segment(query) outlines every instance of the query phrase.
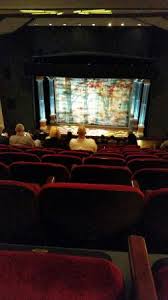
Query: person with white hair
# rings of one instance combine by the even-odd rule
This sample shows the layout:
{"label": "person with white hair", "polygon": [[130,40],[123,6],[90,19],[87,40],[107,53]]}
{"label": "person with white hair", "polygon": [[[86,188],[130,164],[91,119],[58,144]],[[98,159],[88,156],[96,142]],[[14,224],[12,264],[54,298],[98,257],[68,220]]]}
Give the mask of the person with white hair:
{"label": "person with white hair", "polygon": [[19,145],[32,146],[34,147],[34,142],[32,138],[29,133],[27,133],[26,134],[25,129],[23,124],[17,124],[15,129],[16,135],[12,135],[9,140],[10,145],[21,146]]}
{"label": "person with white hair", "polygon": [[86,138],[86,131],[85,126],[81,125],[80,125],[77,132],[78,134],[78,136],[75,140],[74,138],[70,140],[69,147],[72,150],[85,150],[95,152],[97,151],[97,146],[95,140],[91,138]]}

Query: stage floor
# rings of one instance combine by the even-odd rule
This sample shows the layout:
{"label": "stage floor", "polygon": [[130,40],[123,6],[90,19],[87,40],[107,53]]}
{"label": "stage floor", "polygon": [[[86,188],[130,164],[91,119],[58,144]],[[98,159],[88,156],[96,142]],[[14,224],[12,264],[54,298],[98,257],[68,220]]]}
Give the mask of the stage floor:
{"label": "stage floor", "polygon": [[[128,133],[130,129],[128,128],[122,127],[124,128],[113,128],[109,127],[97,126],[97,127],[92,125],[88,126],[89,125],[85,125],[87,133],[85,134],[88,136],[99,136],[103,135],[108,137],[112,136],[119,137],[123,138],[128,136]],[[72,132],[73,135],[77,135],[77,133],[78,125],[60,125],[60,124],[56,126],[59,128],[61,134],[67,134],[68,131]],[[135,134],[137,135],[136,131]]]}

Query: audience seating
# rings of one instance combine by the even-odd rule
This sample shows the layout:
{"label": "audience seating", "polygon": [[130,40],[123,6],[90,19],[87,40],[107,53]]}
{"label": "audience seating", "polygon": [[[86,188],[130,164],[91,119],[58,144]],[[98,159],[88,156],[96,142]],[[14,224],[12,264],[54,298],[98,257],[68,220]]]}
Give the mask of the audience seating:
{"label": "audience seating", "polygon": [[146,168],[135,172],[132,179],[137,181],[139,186],[141,190],[154,190],[156,189],[168,187],[168,169],[161,168]]}
{"label": "audience seating", "polygon": [[9,179],[9,169],[5,164],[1,163],[0,164],[0,180],[4,180]]}
{"label": "audience seating", "polygon": [[65,150],[61,152],[60,153],[60,154],[73,155],[83,158],[84,157],[86,157],[91,156],[89,155],[94,152],[89,151],[81,151],[75,150],[77,151],[73,150]]}
{"label": "audience seating", "polygon": [[135,172],[142,169],[147,168],[168,168],[168,161],[161,159],[145,159],[142,158],[138,159],[134,159],[128,162],[128,164],[127,164],[129,168],[132,172]]}
{"label": "audience seating", "polygon": [[99,299],[104,300],[125,300],[124,278],[121,271],[113,262],[106,259],[82,256],[74,256],[66,254],[24,251],[4,251],[4,250],[0,252],[0,275],[1,299],[6,299],[10,300],[17,299],[56,300],[67,300],[72,299],[79,300],[84,299],[91,300],[95,300]]}
{"label": "audience seating", "polygon": [[71,155],[61,154],[54,154],[52,155],[44,155],[42,158],[42,162],[49,162],[59,164],[61,164],[65,166],[69,169],[71,169],[72,165],[77,164],[82,164],[82,159],[80,157]]}
{"label": "audience seating", "polygon": [[126,163],[124,159],[118,158],[107,157],[91,156],[93,157],[84,158],[83,160],[84,164],[92,164],[101,165],[118,166],[125,166]]}
{"label": "audience seating", "polygon": [[45,243],[48,244],[57,242],[58,244],[70,247],[74,246],[81,247],[98,247],[103,248],[110,247],[111,249],[125,245],[124,241],[127,245],[127,238],[130,228],[138,222],[141,218],[145,203],[143,194],[137,189],[129,186],[116,185],[106,185],[70,183],[55,184],[46,184],[41,190],[39,197],[39,202],[41,221],[45,229]]}
{"label": "audience seating", "polygon": [[36,161],[36,162],[40,161],[40,160],[37,155],[21,152],[0,152],[0,162],[4,163],[5,164],[9,165],[14,162],[17,161],[27,161],[31,162]]}
{"label": "audience seating", "polygon": [[39,191],[38,186],[19,182],[15,181],[5,181],[1,180],[0,183],[0,242],[20,242],[24,243],[26,241],[30,241],[36,229],[37,219],[37,195]]}
{"label": "audience seating", "polygon": [[31,182],[35,183],[42,184],[46,183],[48,178],[50,177],[54,177],[54,181],[57,182],[67,182],[69,179],[70,174],[69,173],[65,166],[57,164],[37,162],[17,162],[10,165],[10,172],[13,180],[17,180],[25,182]]}
{"label": "audience seating", "polygon": [[127,185],[131,185],[131,175],[132,175],[130,171],[127,167],[117,167],[98,165],[88,165],[84,164],[86,165],[81,165],[73,167],[71,171],[71,182],[89,183],[116,184]]}

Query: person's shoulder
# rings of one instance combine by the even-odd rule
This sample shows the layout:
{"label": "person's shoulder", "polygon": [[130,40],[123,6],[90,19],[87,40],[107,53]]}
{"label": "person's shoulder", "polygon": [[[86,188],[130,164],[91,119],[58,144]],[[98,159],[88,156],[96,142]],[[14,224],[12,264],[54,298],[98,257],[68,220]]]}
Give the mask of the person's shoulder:
{"label": "person's shoulder", "polygon": [[92,143],[95,143],[95,140],[92,138],[88,138],[88,141]]}

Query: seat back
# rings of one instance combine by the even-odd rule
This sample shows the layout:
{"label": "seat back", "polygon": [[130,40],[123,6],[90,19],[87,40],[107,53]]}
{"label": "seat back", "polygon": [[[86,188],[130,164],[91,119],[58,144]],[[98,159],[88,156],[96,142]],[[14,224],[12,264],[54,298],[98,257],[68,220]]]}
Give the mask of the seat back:
{"label": "seat back", "polygon": [[168,252],[168,198],[168,188],[165,188],[153,191],[149,193],[147,193],[146,200],[147,204],[145,209],[144,214],[143,222],[144,232],[148,239],[148,242],[161,251]]}
{"label": "seat back", "polygon": [[162,258],[158,260],[153,264],[152,269],[153,276],[157,292],[158,298],[159,299],[164,300],[164,299],[166,300],[168,293],[168,258]]}
{"label": "seat back", "polygon": [[86,158],[83,160],[84,164],[92,164],[101,165],[118,166],[125,166],[125,160],[120,158],[104,157],[105,156],[101,157],[94,156]]}
{"label": "seat back", "polygon": [[44,155],[42,158],[42,162],[50,162],[52,163],[61,164],[65,166],[69,169],[71,169],[72,165],[77,164],[82,164],[82,159],[79,157],[70,155],[62,154],[55,154],[53,155]]}
{"label": "seat back", "polygon": [[10,172],[13,180],[42,184],[46,183],[46,182],[48,178],[53,176],[55,178],[55,182],[67,182],[69,179],[70,174],[69,173],[65,166],[57,164],[37,162],[17,162],[10,165]]}
{"label": "seat back", "polygon": [[142,190],[154,190],[156,189],[168,187],[168,169],[152,168],[146,168],[135,172],[133,176],[133,180],[136,180]]}
{"label": "seat back", "polygon": [[144,206],[143,194],[139,190],[132,187],[119,185],[117,186],[111,185],[89,184],[69,183],[65,184],[61,184],[48,184],[42,188],[39,198],[41,220],[45,227],[47,232],[47,239],[50,237],[52,241],[59,238],[67,244],[71,243],[73,241],[89,241],[94,242],[109,238],[112,244],[112,237],[117,236],[126,231],[140,219]]}
{"label": "seat back", "polygon": [[117,152],[98,152],[92,155],[94,158],[95,156],[98,157],[107,157],[116,158],[114,157],[119,158],[123,159],[124,158],[122,154]]}
{"label": "seat back", "polygon": [[89,151],[81,151],[75,150],[77,151],[73,150],[65,150],[61,152],[61,154],[72,155],[83,158],[83,157],[87,157],[90,156],[90,155],[92,152],[89,153]]}
{"label": "seat back", "polygon": [[153,155],[139,154],[136,155],[129,155],[126,157],[126,161],[128,162],[134,159],[144,159],[145,161],[145,159],[149,160],[150,159],[159,159]]}
{"label": "seat back", "polygon": [[168,161],[160,159],[146,159],[140,158],[142,159],[134,159],[128,162],[128,164],[127,164],[129,168],[132,172],[135,172],[142,169],[147,168],[168,168]]}
{"label": "seat back", "polygon": [[0,164],[0,180],[4,180],[9,179],[10,174],[9,173],[9,169],[5,164],[1,163]]}
{"label": "seat back", "polygon": [[117,167],[98,165],[88,165],[84,164],[86,165],[77,166],[73,167],[71,173],[71,181],[74,182],[89,183],[116,184],[131,185],[131,175],[132,175],[130,171],[127,167]]}
{"label": "seat back", "polygon": [[124,279],[121,270],[112,262],[108,260],[100,258],[70,255],[53,253],[24,251],[0,251],[0,265],[1,291],[1,299],[6,299],[10,300],[17,299],[24,299],[48,300],[63,299],[65,300],[74,299],[78,300],[83,299],[91,300],[95,299],[118,300],[125,299],[124,294]]}
{"label": "seat back", "polygon": [[42,157],[44,155],[51,154],[55,154],[55,152],[51,150],[39,149],[38,149],[32,148],[34,149],[29,149],[25,152],[30,153],[37,155],[38,157]]}
{"label": "seat back", "polygon": [[35,161],[38,162],[41,160],[38,158],[39,157],[33,154],[30,154],[22,152],[0,152],[0,162],[4,163],[5,164],[9,165],[14,162],[19,161],[27,161],[31,162]]}
{"label": "seat back", "polygon": [[36,224],[37,220],[37,200],[36,198],[39,191],[37,186],[32,186],[28,184],[15,181],[5,181],[1,180],[0,183],[0,240],[10,242],[16,241],[15,239],[23,237],[23,241],[32,231],[32,227]]}

